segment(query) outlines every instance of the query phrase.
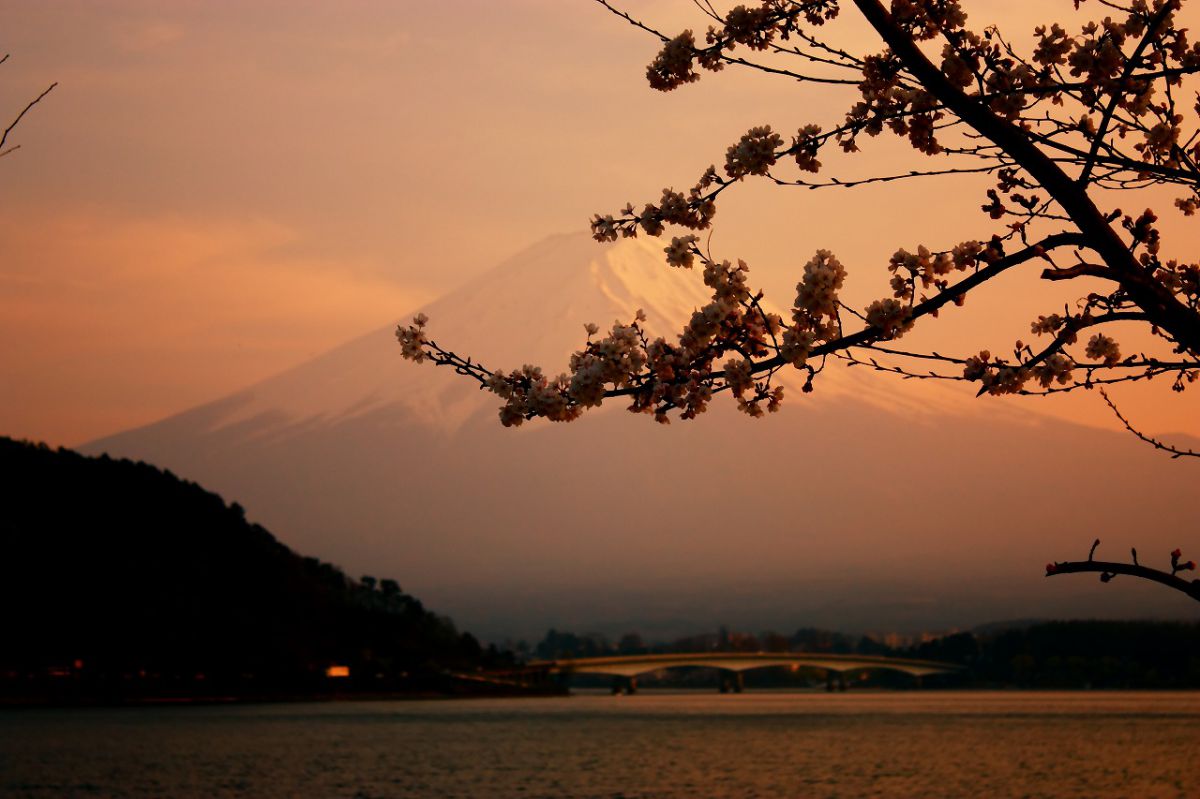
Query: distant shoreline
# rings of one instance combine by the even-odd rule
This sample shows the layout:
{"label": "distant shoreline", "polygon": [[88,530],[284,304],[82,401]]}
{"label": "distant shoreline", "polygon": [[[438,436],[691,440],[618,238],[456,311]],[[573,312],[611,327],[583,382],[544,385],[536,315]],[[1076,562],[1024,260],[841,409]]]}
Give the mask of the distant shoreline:
{"label": "distant shoreline", "polygon": [[33,698],[0,697],[0,710],[110,708],[141,708],[223,706],[235,705],[397,701],[430,701],[511,698],[535,698],[568,696],[565,690],[540,690],[448,693],[433,691],[416,691],[232,696],[160,697],[105,699],[100,698],[71,701],[56,701]]}
{"label": "distant shoreline", "polygon": [[[62,702],[25,700],[10,697],[0,698],[0,712],[9,711],[63,709],[92,709],[202,707],[370,702],[432,702],[471,700],[559,698],[574,696],[602,696],[611,693],[605,689],[585,687],[577,689],[451,693],[428,691],[314,694],[193,697],[160,697],[133,699]],[[915,689],[897,689],[870,685],[845,692],[831,692],[818,688],[758,688],[735,696],[791,695],[840,696],[891,694],[921,695],[971,693],[1002,694],[1022,693],[1045,694],[1139,694],[1200,693],[1200,688],[1039,688],[956,686]],[[614,696],[614,701],[638,701],[639,696],[706,695],[717,692],[698,688],[652,687],[640,690],[634,697]]]}

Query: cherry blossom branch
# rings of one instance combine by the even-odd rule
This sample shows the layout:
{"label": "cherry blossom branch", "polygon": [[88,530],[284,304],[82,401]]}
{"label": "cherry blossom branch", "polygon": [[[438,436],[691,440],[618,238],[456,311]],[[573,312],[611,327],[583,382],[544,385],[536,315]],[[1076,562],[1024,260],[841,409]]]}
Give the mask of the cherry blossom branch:
{"label": "cherry blossom branch", "polygon": [[[1146,27],[1146,31],[1128,60],[1117,86],[1125,86],[1137,66],[1144,51],[1156,37],[1162,24],[1179,6],[1178,0],[1167,0]],[[1125,95],[1123,91],[1114,90],[1107,107],[1101,117],[1100,124],[1085,162],[1083,170],[1078,179],[1078,183],[1086,185],[1093,168],[1099,150],[1120,102]]]}
{"label": "cherry blossom branch", "polygon": [[[1101,370],[1149,369],[1158,370],[1163,374],[1186,370],[1200,370],[1200,361],[1165,361],[1154,358],[1137,358],[1132,357],[1113,363],[1076,361],[1076,368],[1090,372]],[[922,352],[902,350],[877,344],[872,344],[865,348],[877,352],[906,359],[929,360],[962,366],[969,362],[969,358],[945,355],[938,352]],[[948,376],[960,380],[967,378],[959,376]]]}
{"label": "cherry blossom branch", "polygon": [[[1167,374],[1174,374],[1174,369],[1155,370],[1151,369],[1133,374],[1124,374],[1111,377],[1096,377],[1092,372],[1114,368],[1101,364],[1074,363],[1073,368],[1089,373],[1084,379],[1062,385],[1055,385],[1034,389],[1023,387],[1004,393],[1010,393],[1023,396],[1047,396],[1052,394],[1067,393],[1083,389],[1087,390],[1101,386],[1148,380]],[[838,355],[850,366],[868,367],[872,370],[906,379],[977,382],[977,378],[965,375],[960,371],[957,375],[933,371],[919,372],[899,365],[882,363],[874,358],[863,358],[849,350]],[[931,353],[896,353],[898,357],[941,362],[951,365],[969,365],[972,359],[955,358]],[[873,344],[861,348],[870,351],[890,352]],[[977,392],[978,396],[988,392]]]}
{"label": "cherry blossom branch", "polygon": [[[995,241],[988,249],[976,242],[969,259],[981,259],[974,272],[929,298],[905,307],[893,299],[874,303],[865,314],[866,324],[855,333],[841,334],[841,322],[828,319],[837,315],[836,289],[841,280],[826,276],[845,272],[830,254],[820,250],[810,265],[812,285],[801,288],[793,314],[805,326],[785,331],[782,342],[776,337],[783,320],[762,310],[760,294],[752,294],[744,287],[746,265],[717,264],[698,251],[695,235],[673,241],[667,259],[686,268],[698,256],[705,262],[705,283],[714,289],[714,303],[697,312],[675,346],[661,339],[648,343],[638,320],[626,326],[615,325],[609,337],[593,343],[598,327],[588,324],[589,343],[572,358],[571,372],[552,379],[531,366],[510,374],[493,371],[447,350],[428,338],[424,314],[396,330],[404,357],[450,367],[480,383],[507,401],[500,416],[507,425],[538,416],[566,422],[606,398],[628,397],[634,400],[630,410],[654,413],[658,421],[666,421],[665,411],[682,408],[686,419],[701,413],[714,393],[731,389],[745,412],[759,416],[758,402],[768,400],[769,410],[778,409],[783,388],[770,386],[771,375],[788,364],[809,371],[808,391],[815,371],[807,362],[851,348],[898,337],[922,317],[930,315],[1008,269],[1039,257],[1058,247],[1083,245],[1080,235],[1064,231],[1013,253],[1004,255]],[[742,356],[717,369],[714,364],[730,351]],[[765,372],[766,381],[754,379]]]}
{"label": "cherry blossom branch", "polygon": [[1070,178],[1019,129],[955,87],[940,70],[932,64],[910,36],[901,30],[879,0],[853,0],[866,19],[927,90],[980,134],[1000,147],[1054,197],[1105,263],[1127,280],[1126,289],[1134,301],[1155,315],[1156,322],[1192,353],[1200,354],[1200,316],[1184,306],[1168,291],[1147,278],[1139,264],[1081,186]]}
{"label": "cherry blossom branch", "polygon": [[1092,546],[1087,561],[1074,561],[1052,562],[1046,565],[1046,577],[1074,573],[1099,573],[1102,582],[1109,583],[1118,573],[1156,582],[1183,593],[1196,601],[1200,601],[1200,579],[1185,580],[1176,575],[1180,572],[1196,570],[1195,561],[1180,562],[1181,552],[1178,548],[1171,553],[1171,572],[1156,569],[1139,564],[1136,549],[1131,550],[1133,563],[1097,561],[1092,558],[1101,540],[1096,539]]}
{"label": "cherry blossom branch", "polygon": [[767,176],[778,186],[794,186],[811,189],[830,188],[834,187],[849,188],[879,183],[885,183],[918,178],[953,175],[982,174],[990,174],[1009,165],[1004,162],[973,168],[966,167],[935,170],[912,170],[902,173],[848,180],[839,179],[835,177],[823,182],[819,181],[807,181],[802,179],[786,180],[777,178],[771,174]]}
{"label": "cherry blossom branch", "polygon": [[[1007,270],[1036,258],[1043,257],[1048,251],[1065,246],[1084,246],[1084,239],[1078,234],[1066,232],[1051,235],[1035,244],[1012,254],[998,258],[947,289],[928,299],[913,306],[907,317],[909,321],[915,321],[925,316],[936,315],[938,311]],[[886,332],[875,327],[868,325],[856,332],[842,336],[812,348],[810,357],[829,355],[854,347],[860,347],[891,338]],[[753,364],[753,372],[757,373],[786,365],[787,361],[781,354]],[[612,391],[613,396],[624,396],[633,391]],[[713,376],[724,377],[724,372],[717,372]]]}
{"label": "cherry blossom branch", "polygon": [[[837,85],[854,85],[859,82],[854,79],[833,78],[809,75],[770,66],[727,54],[722,43],[715,43],[707,48],[690,48],[696,56],[718,59],[722,62],[750,68],[761,72],[789,78],[798,82]],[[651,34],[663,42],[670,42],[671,38],[660,31],[635,18],[626,11],[616,8],[607,0],[594,0],[615,15],[637,28]],[[815,62],[829,64],[828,60],[809,57],[795,50],[796,54]],[[835,64],[830,65],[853,68],[853,64]]]}
{"label": "cherry blossom branch", "polygon": [[[567,372],[553,379],[532,366],[508,374],[490,371],[427,340],[423,320],[397,330],[406,358],[433,361],[469,375],[506,400],[501,419],[507,424],[538,416],[566,422],[607,396],[632,398],[631,410],[652,413],[662,422],[673,408],[695,417],[715,392],[733,391],[742,409],[756,416],[760,399],[776,410],[781,393],[771,379],[785,364],[807,371],[806,392],[830,355],[903,376],[978,381],[986,393],[1046,394],[1174,374],[1177,391],[1200,375],[1200,264],[1162,260],[1153,211],[1135,217],[1100,210],[1087,191],[1092,185],[1130,190],[1158,184],[1184,185],[1191,194],[1175,202],[1186,215],[1200,210],[1199,132],[1180,129],[1173,84],[1200,70],[1200,53],[1169,20],[1178,0],[1126,9],[1129,19],[1092,24],[1073,37],[1057,26],[1037,28],[1035,54],[1027,60],[992,26],[982,37],[968,29],[958,0],[907,0],[886,5],[878,0],[765,0],[721,14],[706,0],[697,0],[699,9],[715,23],[702,47],[688,30],[671,39],[605,0],[596,1],[606,9],[664,44],[646,73],[652,87],[667,92],[731,63],[807,81],[815,76],[740,59],[730,53],[738,46],[861,73],[858,101],[837,126],[804,125],[790,142],[767,126],[752,128],[727,151],[723,175],[712,165],[687,192],[665,189],[659,202],[592,219],[593,237],[604,242],[637,235],[662,236],[670,224],[696,231],[711,229],[718,195],[754,175],[782,185],[816,188],[855,186],[950,174],[995,175],[983,212],[1004,225],[989,241],[962,242],[951,251],[897,250],[888,263],[893,294],[859,312],[837,299],[845,271],[832,253],[821,249],[805,266],[790,323],[767,311],[745,285],[745,264],[717,263],[695,246],[696,235],[676,236],[665,250],[669,266],[687,269],[699,257],[713,302],[697,310],[676,343],[649,339],[636,320],[594,341],[595,326]],[[1040,275],[1052,283],[1087,277],[1109,280],[1108,294],[1095,292],[1032,324],[1034,334],[1053,334],[1041,351],[1017,341],[1013,363],[984,353],[964,359],[894,351],[880,345],[900,337],[921,317],[931,315],[1011,266],[1039,257],[1051,264]],[[918,169],[857,179],[787,180],[774,169],[780,160],[793,157],[800,172],[821,172],[819,156],[828,145],[856,153],[860,136],[900,135],[924,155],[975,159],[976,166]],[[859,58],[832,47],[801,28],[824,25],[851,1],[888,46],[882,53]],[[1069,352],[1081,330],[1121,321],[1138,321],[1169,345],[1180,360],[1122,356],[1116,341],[1100,332],[1086,341],[1086,363]],[[962,375],[920,374],[858,358],[855,348],[954,364]],[[1058,246],[1074,246],[1078,265],[1060,266],[1049,253]],[[930,62],[928,40],[945,40],[940,66]],[[1074,228],[1030,243],[1060,221]],[[1010,256],[1004,252],[1013,240],[1026,248]],[[863,324],[851,333],[843,325],[853,316]],[[1125,40],[1138,43],[1131,55],[1122,50]],[[793,36],[805,46],[781,46]],[[955,271],[969,275],[950,284]]]}

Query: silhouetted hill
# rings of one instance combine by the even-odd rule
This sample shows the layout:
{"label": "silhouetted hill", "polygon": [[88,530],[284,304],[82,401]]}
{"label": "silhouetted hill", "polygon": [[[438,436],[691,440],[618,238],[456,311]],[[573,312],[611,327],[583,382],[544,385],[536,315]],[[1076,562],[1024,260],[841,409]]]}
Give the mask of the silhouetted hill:
{"label": "silhouetted hill", "polygon": [[1193,689],[1200,687],[1200,624],[1186,622],[1077,620],[1037,622],[1026,626],[1008,626],[985,633],[973,632],[957,633],[922,644],[903,653],[910,656],[960,663],[969,667],[977,684],[1043,688],[1154,688]]}
{"label": "silhouetted hill", "polygon": [[[247,521],[242,507],[146,463],[84,456],[0,437],[0,467],[4,488],[0,519],[0,681],[4,694],[119,699],[153,696],[260,695],[348,690],[438,690],[446,687],[448,671],[468,671],[502,662],[494,650],[484,651],[472,636],[458,632],[450,620],[433,614],[391,580],[352,580],[332,565],[295,554],[260,526]],[[336,680],[326,676],[330,666],[347,666],[351,677]]]}

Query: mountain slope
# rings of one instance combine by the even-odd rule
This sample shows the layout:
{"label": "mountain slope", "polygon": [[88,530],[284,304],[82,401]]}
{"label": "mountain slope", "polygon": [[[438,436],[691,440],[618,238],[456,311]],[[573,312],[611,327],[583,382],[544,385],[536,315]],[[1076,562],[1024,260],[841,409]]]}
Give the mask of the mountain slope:
{"label": "mountain slope", "polygon": [[[605,326],[618,318],[627,323],[640,307],[647,313],[649,329],[670,335],[705,299],[705,288],[695,275],[661,268],[660,249],[640,239],[602,248],[583,235],[553,236],[496,267],[468,286],[433,303],[425,309],[445,342],[477,359],[509,368],[525,363],[540,363],[550,370],[563,369],[571,349],[584,341],[583,323],[593,321]],[[489,404],[480,400],[474,383],[416,370],[400,359],[392,325],[375,330],[311,361],[232,396],[173,419],[183,430],[252,435],[288,435],[305,426],[335,424],[381,410],[409,416],[423,425],[451,432]]]}
{"label": "mountain slope", "polygon": [[[640,627],[719,623],[913,628],[974,624],[990,618],[1099,612],[1189,614],[1191,606],[1127,581],[1121,588],[1041,578],[1043,562],[1076,554],[1098,536],[1119,553],[1132,544],[1145,554],[1186,544],[1176,531],[1196,528],[1200,510],[1182,499],[1193,494],[1195,470],[1159,457],[1130,438],[1051,421],[952,387],[916,385],[842,369],[823,375],[812,396],[792,390],[782,413],[752,421],[719,402],[697,422],[662,427],[621,412],[617,402],[570,425],[530,424],[513,431],[498,426],[495,399],[446,371],[402,362],[390,328],[384,328],[233,396],[85,447],[159,463],[242,501],[291,544],[359,570],[402,570],[413,588],[485,634],[535,634],[539,625]],[[582,323],[627,320],[642,306],[652,332],[671,335],[706,298],[699,275],[665,267],[658,242],[625,240],[603,248],[578,235],[545,240],[427,308],[433,335],[444,344],[500,368],[532,362],[556,372],[583,338]],[[1147,501],[1156,503],[1153,528],[1145,524]]]}

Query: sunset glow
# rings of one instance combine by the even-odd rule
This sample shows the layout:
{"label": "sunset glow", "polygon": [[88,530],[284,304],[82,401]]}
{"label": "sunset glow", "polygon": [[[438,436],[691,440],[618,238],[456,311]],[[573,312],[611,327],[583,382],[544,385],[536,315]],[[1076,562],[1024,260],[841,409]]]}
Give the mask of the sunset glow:
{"label": "sunset glow", "polygon": [[[811,119],[835,119],[844,105],[837,88],[799,87],[734,70],[665,96],[648,90],[642,73],[655,45],[590,3],[526,2],[497,4],[475,0],[463,12],[439,5],[356,3],[337,15],[320,3],[227,5],[130,3],[116,13],[88,4],[10,4],[5,10],[12,57],[0,73],[0,93],[14,107],[54,80],[60,86],[19,128],[20,151],[4,161],[0,331],[23,344],[0,355],[0,371],[15,388],[0,395],[0,421],[9,433],[71,445],[157,419],[267,377],[369,330],[407,318],[423,304],[549,234],[586,229],[591,214],[655,197],[664,185],[683,186],[753,123],[788,130]],[[937,239],[939,230],[977,227],[980,180],[968,176],[835,192],[780,191],[750,182],[723,206],[712,244],[723,257],[744,258],[776,304],[788,303],[797,272],[816,247],[830,248],[852,269],[848,292],[865,301],[894,248]],[[948,315],[915,334],[925,340],[1003,349],[1023,334],[1054,291],[1017,280],[994,285],[983,313]],[[1151,431],[1198,433],[1194,398],[1130,386],[1123,393],[1131,412]],[[852,175],[923,165],[901,142],[881,137],[843,167]],[[1020,32],[1042,21],[1040,0],[984,1],[970,13]],[[1029,403],[1031,410],[1114,429],[1115,422],[1097,397]],[[694,23],[692,4],[639,0],[628,7],[667,29]],[[1183,256],[1198,237],[1189,219],[1164,213],[1164,239]],[[830,30],[843,42],[869,47],[871,33],[850,18]]]}

